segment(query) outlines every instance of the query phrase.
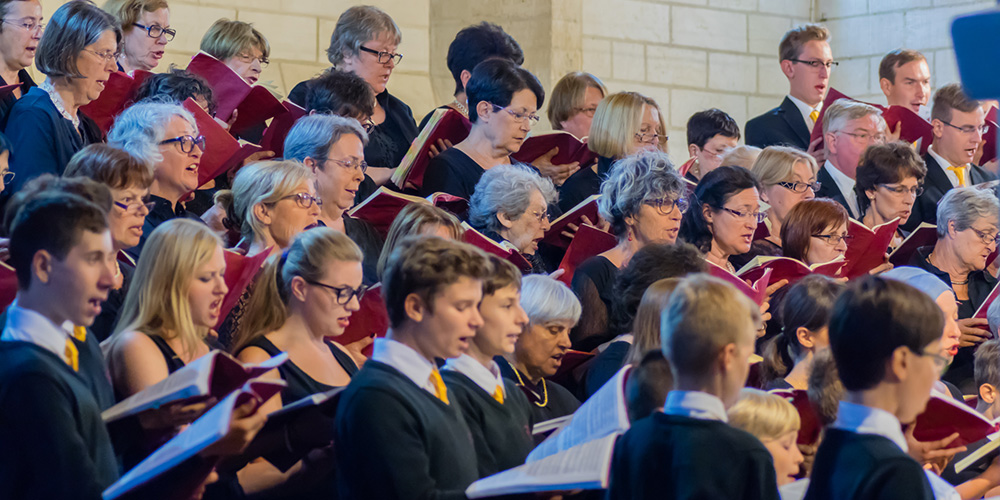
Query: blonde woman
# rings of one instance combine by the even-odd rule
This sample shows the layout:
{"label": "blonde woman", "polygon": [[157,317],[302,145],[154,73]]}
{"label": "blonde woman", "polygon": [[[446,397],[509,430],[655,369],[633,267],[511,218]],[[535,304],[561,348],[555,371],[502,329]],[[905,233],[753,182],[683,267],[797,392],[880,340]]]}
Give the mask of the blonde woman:
{"label": "blonde woman", "polygon": [[229,67],[251,85],[255,84],[259,79],[262,71],[268,64],[270,49],[269,43],[263,35],[249,23],[226,19],[219,19],[210,27],[201,40],[200,50],[219,60]]}
{"label": "blonde woman", "polygon": [[597,164],[590,167],[581,169],[566,180],[561,189],[559,207],[564,213],[588,197],[598,193],[602,179],[606,177],[613,162],[642,150],[654,150],[667,151],[667,140],[665,120],[656,101],[651,98],[635,92],[620,92],[606,96],[597,107],[592,122],[588,139],[588,148],[599,155]]}
{"label": "blonde woman", "polygon": [[458,218],[449,212],[429,204],[417,203],[411,203],[405,207],[397,215],[389,229],[383,248],[378,260],[377,271],[380,280],[383,273],[388,264],[389,257],[396,245],[406,237],[416,235],[432,235],[453,240],[459,240],[464,231]]}
{"label": "blonde woman", "polygon": [[797,437],[800,424],[799,414],[792,404],[780,396],[751,388],[745,388],[740,391],[739,401],[727,410],[729,425],[754,435],[763,443],[772,456],[777,477],[777,483],[779,487],[793,482],[803,461],[803,457],[797,446]]}

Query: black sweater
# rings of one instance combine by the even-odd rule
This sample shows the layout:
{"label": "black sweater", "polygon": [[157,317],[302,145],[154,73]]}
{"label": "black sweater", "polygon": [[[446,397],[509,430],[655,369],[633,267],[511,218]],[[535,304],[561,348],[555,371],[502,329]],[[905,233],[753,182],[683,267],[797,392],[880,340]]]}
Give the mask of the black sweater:
{"label": "black sweater", "polygon": [[890,440],[882,436],[865,434],[832,428],[827,430],[818,450],[811,474],[811,481],[805,496],[806,500],[844,499],[861,500],[890,499],[932,500],[934,496],[930,485],[921,466]]}
{"label": "black sweater", "polygon": [[523,464],[534,445],[531,431],[533,424],[530,405],[526,397],[512,380],[504,379],[506,395],[503,405],[498,402],[471,379],[462,373],[451,370],[442,370],[442,376],[448,388],[450,401],[459,407],[471,432],[476,454],[479,473],[479,477],[485,477]]}
{"label": "black sweater", "polygon": [[755,500],[778,499],[776,475],[770,454],[757,438],[722,422],[656,413],[635,423],[617,443],[613,454],[608,499],[750,499]]}
{"label": "black sweater", "polygon": [[344,499],[378,499],[382,500],[407,499],[465,499],[464,490],[478,478],[475,450],[470,432],[456,403],[445,404],[394,368],[384,363],[368,360],[342,394],[335,420],[336,455],[340,497]]}

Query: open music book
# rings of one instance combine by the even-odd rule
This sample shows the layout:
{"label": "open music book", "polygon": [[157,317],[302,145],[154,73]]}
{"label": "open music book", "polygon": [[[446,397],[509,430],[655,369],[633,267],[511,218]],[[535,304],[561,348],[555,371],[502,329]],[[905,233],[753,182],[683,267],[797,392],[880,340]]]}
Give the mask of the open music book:
{"label": "open music book", "polygon": [[471,244],[490,254],[500,257],[509,261],[519,268],[523,272],[530,271],[532,267],[530,262],[520,253],[520,251],[508,242],[499,243],[481,233],[465,222],[461,222],[464,232],[462,240],[466,243]]}
{"label": "open music book", "polygon": [[542,241],[546,243],[564,248],[568,247],[571,243],[572,239],[562,235],[561,233],[568,230],[568,225],[573,224],[579,226],[582,224],[582,217],[586,216],[592,224],[598,224],[599,217],[597,204],[600,194],[596,194],[586,198],[568,211],[550,223],[550,229],[546,232]]}
{"label": "open music book", "polygon": [[889,261],[895,266],[904,266],[909,265],[911,260],[919,248],[926,246],[934,245],[938,238],[936,225],[924,222],[920,224],[917,228],[906,237],[900,245],[889,254]]}
{"label": "open music book", "polygon": [[952,447],[968,445],[984,438],[1000,429],[998,422],[987,418],[967,405],[964,401],[958,401],[953,399],[948,395],[932,393],[925,410],[915,419],[913,435],[918,441],[933,441],[943,439],[958,431],[959,437],[948,445]]}
{"label": "open music book", "polygon": [[238,136],[248,128],[259,124],[286,111],[285,107],[265,86],[252,86],[238,74],[221,61],[204,52],[198,52],[187,66],[186,70],[205,78],[212,88],[216,103],[216,117],[225,122],[231,119],[234,111],[237,112],[237,118],[230,128],[231,133]]}
{"label": "open music book", "polygon": [[766,290],[772,280],[772,270],[766,269],[757,281],[753,282],[753,287],[738,276],[719,266],[706,260],[708,274],[724,280],[730,283],[752,300],[759,305],[762,305],[766,298]]}
{"label": "open music book", "polygon": [[404,194],[381,186],[366,199],[348,211],[349,216],[367,221],[371,224],[385,237],[388,233],[392,223],[403,208],[411,203],[424,203],[433,205],[453,213],[461,218],[468,210],[468,201],[462,198],[442,192],[433,193],[425,198],[417,196]]}
{"label": "open music book", "polygon": [[422,186],[423,177],[430,159],[429,154],[431,145],[436,145],[438,139],[450,141],[453,145],[459,143],[467,137],[471,128],[471,124],[468,119],[459,112],[450,108],[437,108],[432,114],[429,120],[420,133],[414,140],[391,178],[391,183],[403,190],[409,182],[418,189]]}
{"label": "open music book", "polygon": [[769,281],[776,282],[787,278],[789,286],[810,274],[820,274],[831,277],[839,277],[839,273],[846,263],[842,255],[830,262],[808,265],[798,260],[786,257],[757,256],[736,273],[739,278],[753,282],[760,279],[766,270],[773,270]]}
{"label": "open music book", "polygon": [[557,279],[569,286],[571,282],[576,269],[585,261],[590,258],[612,249],[617,245],[618,241],[613,235],[588,224],[581,224],[568,247],[558,268],[564,270],[564,274]]}
{"label": "open music book", "polygon": [[206,147],[202,154],[198,169],[198,185],[202,186],[218,176],[240,166],[250,155],[262,150],[261,146],[236,139],[213,118],[190,98],[181,105],[194,116],[198,129],[199,134],[205,138]]}
{"label": "open music book", "polygon": [[556,130],[532,135],[525,139],[518,152],[512,154],[511,157],[523,163],[531,163],[546,154],[558,146],[559,150],[550,161],[554,165],[562,165],[579,162],[580,167],[584,168],[596,161],[598,155],[590,150],[587,144],[569,132]]}
{"label": "open music book", "polygon": [[152,73],[142,70],[136,70],[130,75],[121,71],[116,71],[111,73],[98,99],[80,107],[81,111],[95,122],[105,135],[109,132],[117,116],[125,110],[127,106],[131,104],[139,87]]}
{"label": "open music book", "polygon": [[839,274],[850,279],[864,275],[886,262],[886,253],[901,221],[897,218],[870,229],[863,224],[849,218],[848,233],[853,237],[844,255],[845,264]]}

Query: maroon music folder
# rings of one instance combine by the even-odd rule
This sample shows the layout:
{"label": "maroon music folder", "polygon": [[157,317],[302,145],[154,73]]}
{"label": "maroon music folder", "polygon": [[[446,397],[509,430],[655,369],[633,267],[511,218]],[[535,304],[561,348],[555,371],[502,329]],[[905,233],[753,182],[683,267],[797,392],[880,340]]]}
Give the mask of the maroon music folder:
{"label": "maroon music folder", "polygon": [[531,163],[558,146],[558,151],[550,161],[555,165],[563,165],[578,162],[581,168],[590,165],[597,159],[597,155],[588,148],[587,144],[568,132],[562,131],[554,131],[530,136],[522,144],[518,152],[512,154],[511,157],[523,163]]}
{"label": "maroon music folder", "polygon": [[199,163],[198,176],[198,185],[202,186],[218,176],[241,165],[250,155],[261,150],[261,147],[251,143],[242,143],[229,134],[215,119],[210,116],[190,98],[183,103],[183,107],[193,114],[200,133],[205,139],[205,149]]}
{"label": "maroon music folder", "polygon": [[611,249],[617,245],[617,240],[613,235],[588,224],[581,224],[568,247],[559,266],[565,272],[558,279],[568,286],[571,284],[574,273],[578,266],[588,259]]}
{"label": "maroon music folder", "polygon": [[219,322],[216,327],[222,323],[236,304],[243,293],[260,271],[263,264],[270,254],[270,247],[255,255],[249,257],[228,249],[224,253],[226,265],[224,276],[228,291],[223,300],[220,310]]}
{"label": "maroon music folder", "polygon": [[882,115],[890,131],[895,130],[897,126],[901,123],[900,132],[900,140],[914,145],[921,155],[925,154],[928,148],[933,141],[933,127],[929,122],[907,107],[899,106],[891,106],[886,110],[884,110]]}

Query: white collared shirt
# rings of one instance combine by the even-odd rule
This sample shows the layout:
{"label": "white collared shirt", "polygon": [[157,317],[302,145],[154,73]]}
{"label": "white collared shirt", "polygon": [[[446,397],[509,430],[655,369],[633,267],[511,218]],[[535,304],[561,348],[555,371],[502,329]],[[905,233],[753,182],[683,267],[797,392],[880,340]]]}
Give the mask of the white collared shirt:
{"label": "white collared shirt", "polygon": [[372,359],[390,366],[399,371],[418,386],[426,390],[433,395],[437,395],[436,389],[430,379],[431,372],[436,368],[435,364],[425,358],[412,348],[397,341],[385,338],[376,338],[374,342]]}
{"label": "white collared shirt", "polygon": [[[953,171],[948,169],[953,164],[941,156],[933,149],[933,146],[929,146],[927,151],[935,160],[948,178],[952,185],[952,187],[963,187],[959,182],[957,174]],[[971,185],[971,180],[969,177],[970,174],[968,164],[964,165],[966,173],[965,174],[967,185]]]}
{"label": "white collared shirt", "polygon": [[681,391],[675,390],[668,393],[664,406],[663,413],[670,415],[683,416],[696,419],[709,420],[717,420],[728,424],[727,413],[721,400],[717,397],[707,393],[695,391]]}
{"label": "white collared shirt", "polygon": [[496,362],[491,360],[491,366],[488,368],[467,354],[462,354],[461,356],[447,360],[444,366],[444,370],[450,370],[458,372],[468,377],[486,392],[492,396],[495,392],[498,386],[505,397],[506,393],[502,377],[498,366]]}
{"label": "white collared shirt", "polygon": [[80,124],[79,116],[70,114],[66,108],[61,96],[56,92],[50,79],[46,78],[39,86],[39,88],[46,92],[57,110],[62,117],[72,122],[75,128],[79,128]]}
{"label": "white collared shirt", "polygon": [[790,95],[786,96],[794,103],[800,112],[807,127],[811,134],[815,124],[815,122],[810,118],[810,114],[814,111],[819,112],[822,108],[822,101],[815,107],[810,106],[801,100]]}
{"label": "white collared shirt", "polygon": [[887,438],[899,447],[902,451],[907,452],[908,448],[899,420],[887,411],[841,400],[839,406],[838,417],[832,427],[860,434],[878,435]]}
{"label": "white collared shirt", "polygon": [[838,169],[828,159],[823,166],[833,179],[838,189],[847,201],[848,207],[851,213],[851,217],[855,219],[860,219],[860,210],[854,189],[855,185],[855,181]]}
{"label": "white collared shirt", "polygon": [[7,310],[7,321],[0,336],[0,341],[21,341],[35,344],[50,351],[58,357],[68,363],[69,361],[66,356],[66,342],[73,334],[73,326],[71,322],[65,322],[62,326],[58,326],[41,314],[32,310],[19,307],[16,300]]}

